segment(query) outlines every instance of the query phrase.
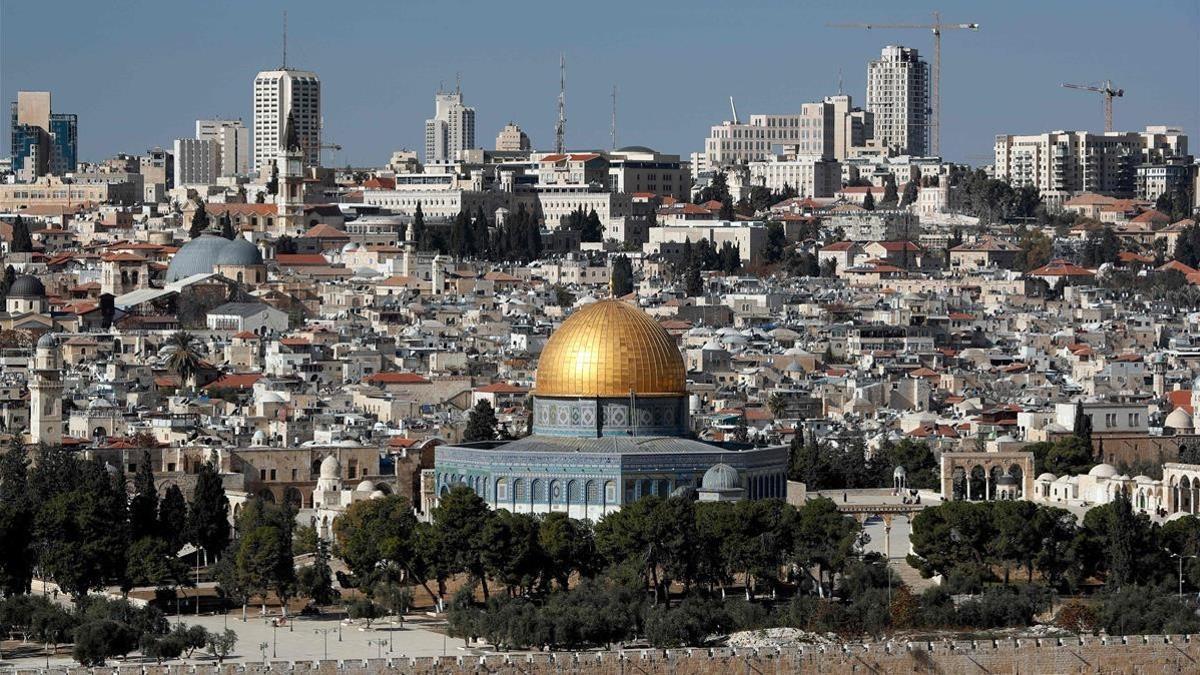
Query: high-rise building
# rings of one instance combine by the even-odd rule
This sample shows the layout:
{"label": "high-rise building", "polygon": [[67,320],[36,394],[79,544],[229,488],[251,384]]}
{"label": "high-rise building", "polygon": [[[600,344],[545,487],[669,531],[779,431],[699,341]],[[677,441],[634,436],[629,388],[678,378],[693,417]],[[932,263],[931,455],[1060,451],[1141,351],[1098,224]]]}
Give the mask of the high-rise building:
{"label": "high-rise building", "polygon": [[455,159],[458,152],[475,147],[475,108],[464,106],[461,91],[457,89],[453,92],[438,92],[435,97],[435,116],[425,122],[425,163],[445,163]]}
{"label": "high-rise building", "polygon": [[11,106],[11,119],[10,134],[13,170],[22,180],[31,180],[48,173],[59,175],[74,171],[77,165],[77,115],[51,112],[51,92],[31,92],[21,91]]}
{"label": "high-rise building", "polygon": [[174,176],[176,185],[210,185],[215,184],[220,173],[221,159],[221,149],[219,141],[212,139],[175,139],[174,144]]}
{"label": "high-rise building", "polygon": [[501,130],[496,139],[495,148],[496,151],[508,151],[512,152],[527,151],[531,149],[531,143],[527,134],[516,123],[510,122]]}
{"label": "high-rise building", "polygon": [[748,122],[728,121],[712,126],[703,152],[701,170],[766,160],[778,154],[813,156],[828,159],[844,159],[849,156],[851,148],[863,145],[871,136],[872,115],[852,106],[851,98],[847,95],[826,97],[823,101],[802,104],[798,114],[771,115],[757,114],[751,115]]}
{"label": "high-rise building", "polygon": [[869,62],[867,76],[866,109],[874,114],[874,137],[896,154],[924,156],[928,153],[930,133],[930,81],[928,64],[920,58],[917,49],[890,45],[882,49],[880,59]]}
{"label": "high-rise building", "polygon": [[1051,203],[1059,202],[1079,192],[1095,192],[1117,197],[1132,197],[1140,191],[1147,196],[1156,191],[1154,184],[1145,185],[1146,172],[1143,168],[1142,185],[1138,180],[1138,167],[1189,162],[1187,136],[1181,130],[1168,127],[1148,127],[1142,132],[1110,132],[1099,134],[1080,131],[1057,131],[1033,135],[999,135],[995,136],[993,176],[1015,187],[1036,187],[1044,199]]}
{"label": "high-rise building", "polygon": [[218,176],[243,176],[249,174],[249,131],[240,119],[233,120],[211,119],[209,120],[197,120],[195,138],[199,140],[212,140],[217,142],[220,148],[220,163],[218,169]]}
{"label": "high-rise building", "polygon": [[320,162],[321,128],[321,99],[319,78],[313,72],[288,69],[259,72],[256,76],[253,84],[254,128],[254,171],[261,175],[271,162],[279,158],[283,149],[286,122],[291,114],[306,166],[318,166]]}

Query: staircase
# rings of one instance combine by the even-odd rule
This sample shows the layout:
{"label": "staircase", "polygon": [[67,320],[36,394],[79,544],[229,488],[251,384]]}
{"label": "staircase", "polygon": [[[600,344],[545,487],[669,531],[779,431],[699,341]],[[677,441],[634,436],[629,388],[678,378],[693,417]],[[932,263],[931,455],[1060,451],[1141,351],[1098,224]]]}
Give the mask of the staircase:
{"label": "staircase", "polygon": [[889,565],[891,568],[909,589],[913,594],[918,595],[929,588],[936,585],[934,578],[926,579],[921,577],[920,572],[909,565],[905,558],[898,558],[894,557],[889,559]]}

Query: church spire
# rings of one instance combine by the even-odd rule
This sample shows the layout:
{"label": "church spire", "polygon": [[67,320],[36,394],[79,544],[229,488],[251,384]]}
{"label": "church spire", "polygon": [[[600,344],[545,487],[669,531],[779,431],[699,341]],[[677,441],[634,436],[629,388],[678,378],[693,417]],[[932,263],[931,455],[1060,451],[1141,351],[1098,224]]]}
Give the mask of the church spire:
{"label": "church spire", "polygon": [[300,144],[295,127],[292,113],[290,111],[286,120],[285,133],[285,143],[284,147],[288,152],[301,150]]}

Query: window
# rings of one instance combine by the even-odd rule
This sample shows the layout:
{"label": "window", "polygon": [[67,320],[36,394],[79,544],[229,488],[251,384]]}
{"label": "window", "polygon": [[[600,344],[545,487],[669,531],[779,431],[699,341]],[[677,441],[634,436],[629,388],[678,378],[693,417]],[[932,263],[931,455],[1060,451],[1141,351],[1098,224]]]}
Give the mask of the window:
{"label": "window", "polygon": [[272,468],[270,471],[270,480],[274,481],[275,479],[276,481],[276,469]]}

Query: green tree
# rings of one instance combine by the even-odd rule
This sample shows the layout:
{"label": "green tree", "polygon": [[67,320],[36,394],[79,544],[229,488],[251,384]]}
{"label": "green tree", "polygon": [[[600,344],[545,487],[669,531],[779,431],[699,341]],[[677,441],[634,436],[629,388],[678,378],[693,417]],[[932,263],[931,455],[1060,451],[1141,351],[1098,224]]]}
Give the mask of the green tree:
{"label": "green tree", "polygon": [[438,505],[431,512],[433,524],[441,536],[444,549],[448,553],[451,570],[466,572],[480,584],[485,601],[489,595],[487,580],[488,558],[484,534],[489,521],[494,515],[489,506],[471,489],[463,485],[456,485],[440,497]]}
{"label": "green tree", "polygon": [[731,197],[727,196],[721,201],[721,206],[718,213],[718,219],[725,221],[730,221],[734,220],[736,215],[734,209],[733,201]]}
{"label": "green tree", "polygon": [[699,266],[693,265],[686,269],[684,282],[685,288],[685,292],[688,297],[698,297],[704,294],[704,285]]}
{"label": "green tree", "polygon": [[372,590],[373,598],[388,612],[399,619],[402,625],[405,616],[411,608],[413,599],[413,594],[410,588],[391,581],[384,581],[376,585]]}
{"label": "green tree", "polygon": [[435,550],[431,547],[423,550],[418,533],[418,523],[408,500],[395,494],[380,499],[355,502],[334,520],[334,530],[341,558],[354,575],[359,585],[368,587],[383,578],[409,578],[421,583],[432,598],[438,597],[427,586],[428,572],[434,569]]}
{"label": "green tree", "polygon": [[158,512],[158,534],[166,541],[171,551],[178,551],[186,541],[187,535],[187,505],[181,489],[175,484],[171,484],[167,489],[159,505]]}
{"label": "green tree", "polygon": [[134,494],[129,503],[129,525],[131,539],[135,541],[147,537],[155,537],[159,534],[158,521],[158,504],[159,500],[151,466],[151,459],[149,451],[143,451],[141,459],[137,466],[134,481]]}
{"label": "green tree", "polygon": [[191,239],[195,239],[202,235],[209,227],[209,218],[203,201],[197,203],[197,208],[193,213],[190,226],[189,235]]}
{"label": "green tree", "polygon": [[313,564],[301,568],[297,573],[297,589],[300,596],[309,598],[312,602],[318,605],[327,605],[332,603],[340,596],[340,592],[333,587],[333,575],[329,563],[330,556],[329,549],[329,543],[322,539],[317,539]]}
{"label": "green tree", "polygon": [[788,245],[786,234],[782,223],[777,221],[769,221],[767,224],[767,236],[766,243],[764,247],[763,260],[768,264],[775,264],[781,262],[784,258]]}
{"label": "green tree", "polygon": [[5,542],[0,548],[0,595],[9,596],[24,594],[30,591],[35,559],[33,549],[35,502],[30,492],[29,463],[28,452],[19,435],[13,438],[4,453],[0,455],[0,541]]}
{"label": "green tree", "polygon": [[187,565],[178,559],[165,540],[156,536],[145,536],[133,542],[129,550],[126,572],[129,588],[141,586],[159,587],[187,585],[189,581]]}
{"label": "green tree", "polygon": [[880,204],[883,208],[894,208],[897,204],[899,200],[895,179],[893,175],[889,174],[885,179],[884,190],[884,194]]}
{"label": "green tree", "polygon": [[905,184],[899,205],[902,209],[916,202],[919,196],[917,181],[910,180]]}
{"label": "green tree", "polygon": [[218,664],[222,664],[224,659],[233,651],[236,646],[238,638],[236,632],[230,629],[226,629],[220,632],[214,631],[208,635],[207,651],[218,660]]}
{"label": "green tree", "polygon": [[10,251],[14,253],[27,253],[33,251],[33,243],[30,230],[26,222],[22,216],[18,215],[13,222]]}
{"label": "green tree", "polygon": [[863,208],[867,210],[874,210],[876,205],[874,196],[871,188],[868,188],[862,204]]}
{"label": "green tree", "polygon": [[613,260],[612,268],[611,272],[612,276],[612,292],[615,297],[625,296],[634,291],[634,281],[632,263],[628,257],[624,255],[618,255]]}
{"label": "green tree", "polygon": [[572,574],[589,575],[593,572],[592,565],[596,557],[595,544],[592,531],[587,522],[573,519],[561,512],[551,512],[543,516],[538,528],[538,545],[544,557],[546,578],[555,580],[563,591],[569,587],[569,579]]}
{"label": "green tree", "polygon": [[463,436],[465,442],[491,441],[496,439],[498,423],[494,410],[489,402],[485,399],[481,399],[472,409],[469,414],[467,423]]}
{"label": "green tree", "polygon": [[188,512],[187,529],[189,541],[204,551],[206,555],[218,557],[225,550],[230,538],[229,513],[229,502],[224,489],[222,480],[214,463],[210,459],[199,467],[192,503]]}
{"label": "green tree", "polygon": [[580,241],[584,242],[599,242],[603,240],[604,227],[594,207],[587,215],[582,225]]}
{"label": "green tree", "polygon": [[228,212],[227,212],[220,217],[221,233],[222,237],[228,240],[233,240],[236,236],[231,217]]}
{"label": "green tree", "polygon": [[274,196],[279,194],[279,180],[278,167],[275,161],[272,161],[270,171],[269,178],[266,184],[266,193]]}
{"label": "green tree", "polygon": [[494,517],[488,520],[484,532],[486,564],[490,575],[508,587],[510,594],[519,590],[530,594],[547,566],[540,542],[540,522],[533,514],[516,513],[503,509],[495,512]]}

